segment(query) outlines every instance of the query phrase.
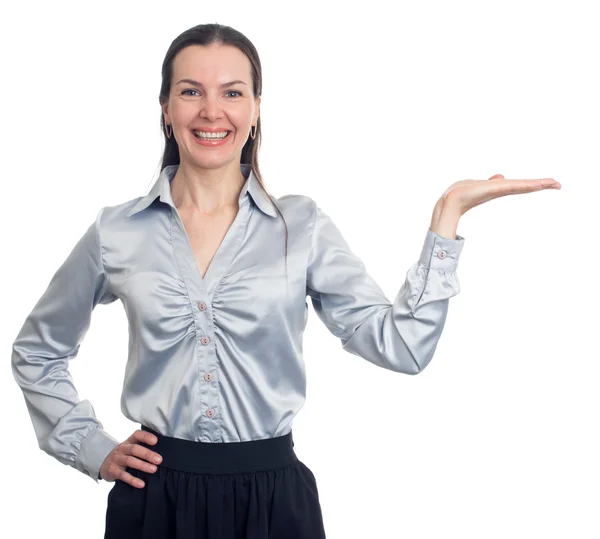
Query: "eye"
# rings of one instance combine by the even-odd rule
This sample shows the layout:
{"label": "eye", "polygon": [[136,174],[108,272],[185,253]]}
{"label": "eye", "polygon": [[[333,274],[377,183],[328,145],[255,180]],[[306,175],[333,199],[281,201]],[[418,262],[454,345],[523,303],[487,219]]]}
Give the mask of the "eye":
{"label": "eye", "polygon": [[238,94],[239,97],[240,95],[241,97],[242,93],[236,90],[231,90],[226,93],[228,94],[232,94],[230,93]]}
{"label": "eye", "polygon": [[190,95],[185,92],[196,92],[196,90],[194,89],[186,89],[181,92],[181,95]]}

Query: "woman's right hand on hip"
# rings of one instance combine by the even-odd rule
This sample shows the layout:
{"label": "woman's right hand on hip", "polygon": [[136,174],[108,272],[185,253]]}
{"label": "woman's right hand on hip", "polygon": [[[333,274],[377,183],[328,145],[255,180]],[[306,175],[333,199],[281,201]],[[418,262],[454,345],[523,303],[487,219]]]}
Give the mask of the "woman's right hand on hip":
{"label": "woman's right hand on hip", "polygon": [[162,462],[162,457],[157,453],[139,444],[140,441],[148,445],[153,445],[158,442],[156,436],[149,432],[138,429],[126,440],[114,448],[105,459],[99,471],[101,478],[109,482],[117,480],[120,480],[137,488],[143,488],[145,485],[142,480],[132,475],[126,471],[127,467],[138,469],[145,472],[154,473],[157,469],[155,464]]}

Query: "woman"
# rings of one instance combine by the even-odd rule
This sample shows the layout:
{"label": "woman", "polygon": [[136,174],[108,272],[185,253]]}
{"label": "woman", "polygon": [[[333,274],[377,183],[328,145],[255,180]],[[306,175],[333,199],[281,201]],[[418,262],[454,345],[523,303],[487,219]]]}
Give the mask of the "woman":
{"label": "woman", "polygon": [[[191,28],[172,41],[163,64],[160,100],[165,146],[160,176],[148,194],[101,211],[56,274],[24,324],[14,344],[12,361],[15,378],[22,388],[41,449],[96,480],[116,481],[108,496],[105,538],[315,538],[326,537],[314,473],[293,453],[292,420],[304,403],[306,385],[302,355],[302,337],[307,315],[307,294],[320,318],[347,350],[385,369],[416,375],[430,363],[445,322],[449,299],[460,291],[455,268],[465,239],[455,234],[458,220],[465,211],[494,197],[561,186],[553,180],[506,180],[499,174],[486,181],[467,180],[454,183],[437,202],[419,259],[410,269],[392,305],[325,212],[309,198],[298,194],[274,198],[264,188],[257,161],[260,138],[261,65],[256,50],[247,38],[228,26],[209,24]],[[75,357],[97,303],[109,303],[121,299],[129,321],[130,346],[122,399],[123,414],[142,426],[121,444],[104,430],[89,402],[80,400],[67,372],[68,360]]]}

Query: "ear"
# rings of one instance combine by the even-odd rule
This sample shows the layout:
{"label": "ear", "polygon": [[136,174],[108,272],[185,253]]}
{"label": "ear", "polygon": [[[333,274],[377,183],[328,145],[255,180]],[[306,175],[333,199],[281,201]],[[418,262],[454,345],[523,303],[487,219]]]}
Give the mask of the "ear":
{"label": "ear", "polygon": [[259,96],[256,100],[256,109],[253,123],[256,124],[260,115],[260,107],[261,97]]}
{"label": "ear", "polygon": [[164,116],[165,122],[165,123],[169,124],[170,122],[168,111],[168,102],[164,102],[166,103],[161,103],[161,108]]}

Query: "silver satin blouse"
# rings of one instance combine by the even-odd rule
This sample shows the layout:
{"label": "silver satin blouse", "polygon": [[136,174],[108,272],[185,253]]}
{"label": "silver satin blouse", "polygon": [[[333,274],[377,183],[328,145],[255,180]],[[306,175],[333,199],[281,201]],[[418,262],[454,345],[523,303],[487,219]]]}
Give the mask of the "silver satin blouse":
{"label": "silver satin blouse", "polygon": [[[103,207],[56,273],[21,328],[12,348],[12,372],[23,392],[40,448],[66,465],[70,465],[98,482],[100,465],[119,442],[104,430],[89,401],[80,399],[68,371],[68,361],[74,358],[88,329],[95,306],[121,300],[128,318],[129,344],[121,406],[124,416],[168,436],[213,443],[255,440],[286,435],[305,400],[306,384],[302,339],[307,320],[309,295],[316,314],[347,351],[383,368],[400,373],[417,374],[430,363],[445,323],[450,298],[460,292],[456,268],[465,238],[447,239],[428,229],[418,261],[411,266],[392,304],[350,248],[331,218],[309,197],[300,195],[268,197],[247,164],[240,166],[246,180],[239,196],[239,211],[202,279],[186,231],[171,197],[170,184],[178,165],[166,166],[148,194],[118,205]],[[275,204],[287,222],[287,261],[286,254],[286,229]]]}

